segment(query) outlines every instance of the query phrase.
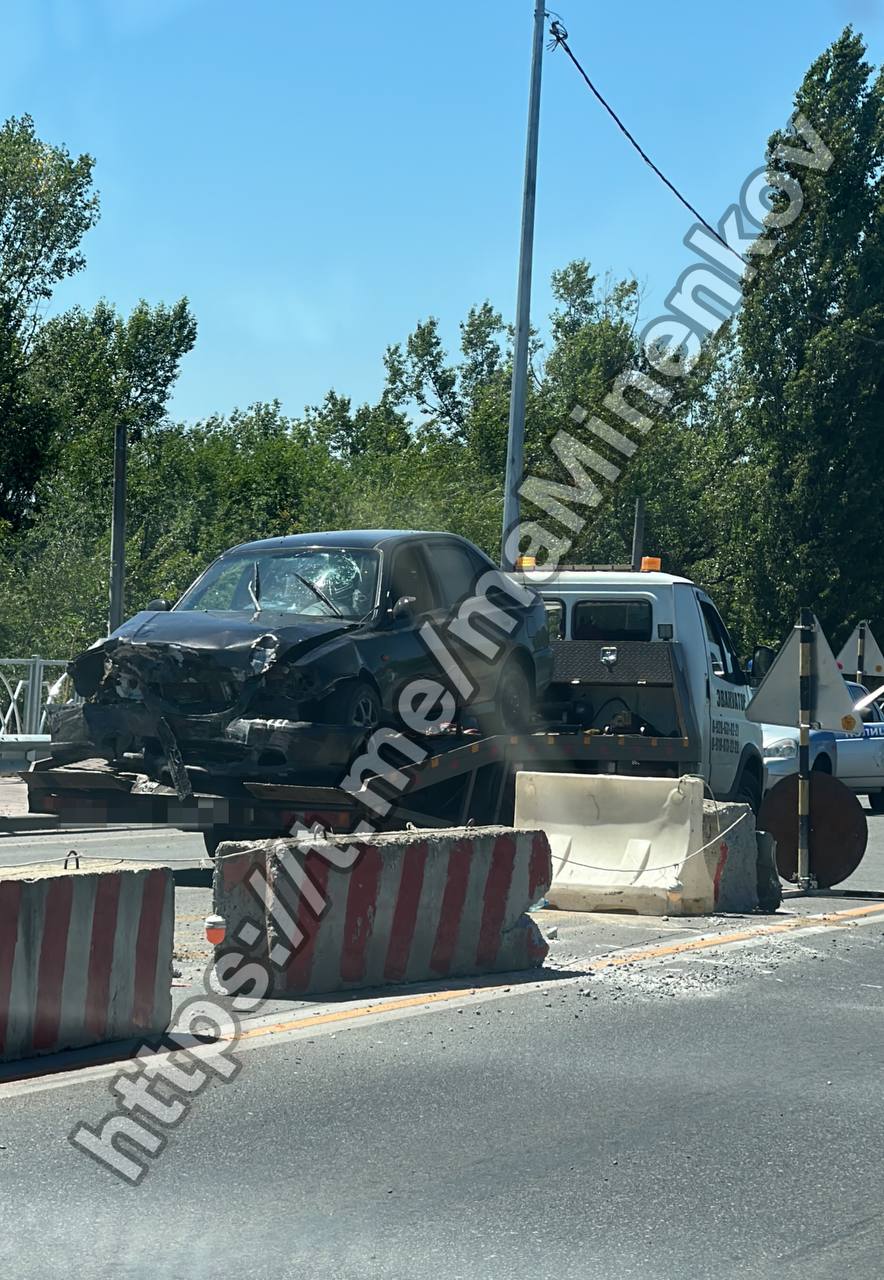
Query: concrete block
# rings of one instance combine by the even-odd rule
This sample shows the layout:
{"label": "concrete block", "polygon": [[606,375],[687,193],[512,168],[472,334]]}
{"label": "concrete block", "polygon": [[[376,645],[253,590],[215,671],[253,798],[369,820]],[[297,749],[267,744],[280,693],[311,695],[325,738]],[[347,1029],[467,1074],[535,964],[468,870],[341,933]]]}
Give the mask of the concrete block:
{"label": "concrete block", "polygon": [[530,968],[541,964],[548,949],[535,923],[524,911],[548,890],[551,874],[549,845],[543,833],[492,827],[384,833],[351,845],[346,837],[305,846],[291,839],[220,845],[214,874],[214,911],[226,921],[226,940],[215,952],[219,961],[227,950],[236,950],[268,965],[275,995],[298,995]]}
{"label": "concrete block", "polygon": [[64,870],[56,866],[2,869],[0,881],[0,1062],[66,1049],[162,1033],[171,1018],[171,980],[174,915],[174,888],[171,868],[127,870]]}
{"label": "concrete block", "polygon": [[517,774],[515,826],[544,829],[550,841],[554,877],[547,898],[553,908],[582,911],[617,911],[651,915],[702,915],[722,911],[745,912],[757,906],[755,820],[747,805],[715,805],[703,800],[704,780],[689,775],[679,779],[531,772]]}

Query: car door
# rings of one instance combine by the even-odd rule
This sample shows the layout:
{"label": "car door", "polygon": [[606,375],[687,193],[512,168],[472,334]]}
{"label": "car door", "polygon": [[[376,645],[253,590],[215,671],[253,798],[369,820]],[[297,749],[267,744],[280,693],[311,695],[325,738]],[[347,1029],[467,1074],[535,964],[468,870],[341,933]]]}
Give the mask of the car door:
{"label": "car door", "polygon": [[[371,655],[368,662],[376,679],[385,711],[396,714],[400,693],[409,682],[419,678],[439,678],[433,658],[420,634],[421,628],[436,617],[440,608],[434,579],[419,541],[399,543],[386,554],[378,626],[361,647]],[[393,607],[402,597],[414,599],[410,610],[398,618],[393,616]]]}
{"label": "car door", "polygon": [[[476,627],[498,648],[496,656],[490,659],[482,655],[455,630],[446,625],[452,618],[463,601],[476,595],[476,584],[485,573],[493,571],[495,567],[466,545],[453,539],[437,538],[427,541],[426,550],[436,582],[436,592],[441,606],[436,621],[439,637],[474,687],[470,704],[484,704],[493,700],[502,667],[511,646],[506,632],[488,625]],[[506,610],[507,601],[498,602]]]}
{"label": "car door", "polygon": [[[860,713],[863,721],[863,734],[861,738],[837,734],[837,777],[853,790],[861,791],[866,787],[878,788],[884,784],[884,719],[878,706],[873,703]],[[848,684],[852,698],[857,702],[867,691],[859,685]]]}

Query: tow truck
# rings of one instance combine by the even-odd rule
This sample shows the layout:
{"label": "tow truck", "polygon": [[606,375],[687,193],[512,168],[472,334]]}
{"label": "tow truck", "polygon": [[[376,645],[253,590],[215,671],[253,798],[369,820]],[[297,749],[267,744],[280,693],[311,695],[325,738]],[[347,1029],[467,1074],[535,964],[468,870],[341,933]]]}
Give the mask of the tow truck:
{"label": "tow truck", "polygon": [[[515,577],[543,596],[554,655],[553,681],[536,706],[532,732],[486,736],[467,723],[448,726],[417,741],[390,727],[372,732],[334,725],[305,725],[305,766],[289,779],[266,781],[213,775],[210,769],[186,766],[192,793],[182,800],[173,783],[127,770],[101,758],[66,764],[50,757],[36,761],[25,775],[31,811],[55,813],[67,825],[148,824],[202,832],[210,854],[221,841],[247,832],[253,837],[287,834],[297,824],[340,832],[354,831],[367,816],[374,830],[513,821],[514,774],[522,769],[657,776],[701,775],[715,799],[743,801],[758,810],[765,780],[760,727],[745,719],[751,689],[726,627],[710,596],[688,579],[661,572],[659,559],[647,557],[638,572],[626,566],[564,566],[552,574],[523,563]],[[349,759],[345,782],[341,769],[322,761]]]}

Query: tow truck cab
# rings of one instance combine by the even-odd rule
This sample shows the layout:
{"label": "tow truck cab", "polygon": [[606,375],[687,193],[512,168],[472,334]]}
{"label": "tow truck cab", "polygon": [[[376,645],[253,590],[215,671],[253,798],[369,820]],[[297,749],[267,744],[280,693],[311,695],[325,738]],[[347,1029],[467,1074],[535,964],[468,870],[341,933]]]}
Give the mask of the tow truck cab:
{"label": "tow truck cab", "polygon": [[[764,788],[761,727],[747,720],[745,711],[752,692],[726,627],[711,598],[690,580],[657,571],[607,570],[577,567],[558,570],[553,576],[532,568],[518,575],[544,598],[555,657],[554,679],[540,710],[547,724],[578,725],[587,732],[644,736],[651,738],[686,736],[697,746],[694,770],[704,776],[717,799],[740,799],[758,807]],[[639,757],[628,765],[617,764],[617,772],[652,772]]]}

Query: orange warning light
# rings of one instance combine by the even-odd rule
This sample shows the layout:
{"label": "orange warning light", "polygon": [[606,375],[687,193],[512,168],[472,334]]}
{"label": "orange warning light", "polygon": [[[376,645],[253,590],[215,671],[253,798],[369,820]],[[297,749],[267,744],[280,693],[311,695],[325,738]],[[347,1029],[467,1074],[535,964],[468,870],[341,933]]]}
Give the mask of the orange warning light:
{"label": "orange warning light", "polygon": [[224,942],[226,935],[226,922],[223,917],[216,915],[211,915],[205,918],[205,935],[208,942],[214,946],[219,946]]}
{"label": "orange warning light", "polygon": [[649,572],[660,571],[662,562],[660,557],[650,556],[643,556],[641,560],[640,569],[641,572]]}

